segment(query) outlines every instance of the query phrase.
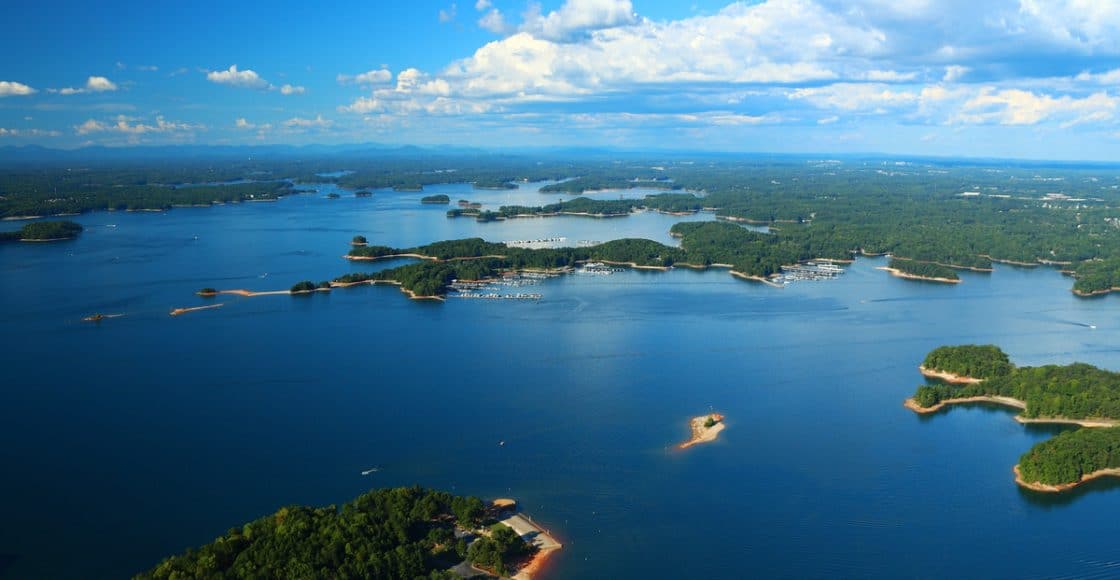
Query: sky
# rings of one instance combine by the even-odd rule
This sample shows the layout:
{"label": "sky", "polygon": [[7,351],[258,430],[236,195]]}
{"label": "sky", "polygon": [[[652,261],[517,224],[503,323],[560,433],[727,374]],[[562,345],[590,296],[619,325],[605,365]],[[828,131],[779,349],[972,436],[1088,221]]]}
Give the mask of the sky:
{"label": "sky", "polygon": [[602,147],[635,150],[706,150],[793,153],[860,153],[1116,161],[1120,155],[1120,2],[1087,0],[766,0],[752,2],[607,0],[490,0],[197,2],[12,0],[5,3],[6,29],[0,44],[0,144],[57,147],[199,144],[227,145],[368,143],[513,149],[533,147]]}

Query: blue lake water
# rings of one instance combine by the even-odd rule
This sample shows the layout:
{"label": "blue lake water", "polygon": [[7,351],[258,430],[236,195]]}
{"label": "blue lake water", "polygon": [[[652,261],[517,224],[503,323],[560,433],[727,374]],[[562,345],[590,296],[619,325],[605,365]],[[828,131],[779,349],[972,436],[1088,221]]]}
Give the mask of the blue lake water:
{"label": "blue lake water", "polygon": [[[93,213],[74,218],[87,228],[78,240],[58,244],[0,244],[0,318],[7,338],[0,357],[5,379],[0,392],[1,481],[0,574],[10,577],[122,578],[285,504],[341,503],[371,487],[417,484],[485,497],[514,496],[566,544],[549,564],[550,577],[1107,576],[1120,562],[1112,535],[1120,508],[1120,487],[1108,479],[1058,499],[1024,492],[1013,483],[1011,467],[1032,444],[1057,432],[1052,428],[1024,428],[1006,411],[978,405],[920,418],[900,405],[921,380],[915,368],[928,350],[942,344],[994,342],[1022,365],[1082,361],[1120,370],[1120,303],[1115,296],[1083,301],[1069,294],[1070,280],[1051,270],[998,266],[993,274],[965,272],[958,286],[897,280],[876,269],[884,259],[860,259],[838,281],[796,283],[782,289],[732,279],[725,271],[624,272],[610,276],[556,278],[534,289],[545,296],[538,302],[450,300],[444,304],[410,301],[392,287],[358,287],[305,297],[197,298],[192,292],[203,286],[273,290],[371,267],[341,259],[354,233],[393,247],[477,235],[494,241],[564,236],[571,240],[646,237],[669,243],[668,228],[683,218],[647,212],[610,220],[568,217],[485,223],[443,217],[447,206],[421,206],[420,196],[440,192],[484,203],[548,204],[559,196],[523,191],[473,191],[465,185],[428,188],[424,193],[377,191],[372,198],[325,199],[332,186],[284,200],[155,213]],[[728,427],[717,442],[679,453],[670,447],[688,436],[687,420],[711,407],[726,414]],[[224,307],[171,318],[170,308],[217,303]],[[94,325],[79,320],[95,312],[126,315]]]}

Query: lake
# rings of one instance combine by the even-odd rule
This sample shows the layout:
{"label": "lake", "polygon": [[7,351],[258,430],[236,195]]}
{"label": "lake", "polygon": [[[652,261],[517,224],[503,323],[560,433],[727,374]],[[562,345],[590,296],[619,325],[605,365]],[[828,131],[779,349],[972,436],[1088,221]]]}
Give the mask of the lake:
{"label": "lake", "polygon": [[[1045,497],[1018,489],[1010,471],[1021,453],[1058,430],[1018,425],[1007,410],[973,405],[922,418],[901,407],[921,379],[916,367],[928,351],[941,344],[997,343],[1021,366],[1081,361],[1120,370],[1118,298],[1078,299],[1069,292],[1071,281],[1054,270],[997,266],[993,274],[962,272],[959,286],[898,280],[877,269],[886,259],[861,258],[835,281],[794,283],[782,289],[734,279],[724,271],[621,272],[608,276],[563,276],[534,287],[541,301],[410,301],[395,288],[363,286],[316,295],[200,298],[193,293],[204,286],[274,290],[376,266],[342,260],[353,234],[393,247],[475,235],[496,241],[564,236],[570,241],[644,237],[675,244],[667,229],[685,218],[645,212],[610,220],[565,217],[486,223],[444,217],[447,206],[420,206],[419,197],[436,193],[492,204],[538,205],[569,197],[526,190],[474,192],[469,185],[429,187],[423,192],[376,191],[371,198],[326,199],[333,187],[276,201],[154,213],[99,212],[75,217],[87,230],[71,243],[0,245],[0,316],[7,339],[0,354],[5,380],[0,393],[1,481],[0,573],[6,577],[123,578],[286,504],[339,504],[372,487],[418,484],[488,498],[513,496],[565,544],[548,565],[548,577],[1106,576],[1120,565],[1113,538],[1120,497],[1116,480],[1100,480],[1069,496]],[[714,408],[728,417],[719,441],[680,452],[671,448],[688,437],[688,419]],[[169,309],[217,303],[225,306],[172,318]],[[94,312],[125,315],[94,324],[79,321]]]}

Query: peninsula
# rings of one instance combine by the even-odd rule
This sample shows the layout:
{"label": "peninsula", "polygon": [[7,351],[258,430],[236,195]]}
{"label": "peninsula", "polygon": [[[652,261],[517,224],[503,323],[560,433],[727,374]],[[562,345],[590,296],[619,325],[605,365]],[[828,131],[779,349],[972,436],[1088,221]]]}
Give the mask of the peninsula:
{"label": "peninsula", "polygon": [[241,578],[290,577],[293,570],[308,571],[330,570],[331,578],[452,578],[462,574],[526,578],[539,568],[544,557],[562,547],[543,529],[522,514],[512,513],[508,501],[488,507],[480,500],[417,487],[372,490],[339,507],[290,506],[231,530],[213,542],[166,559],[154,567],[135,576],[140,579],[162,579],[204,577]]}
{"label": "peninsula", "polygon": [[1017,483],[1031,490],[1053,492],[1064,491],[1099,476],[1120,474],[1120,390],[1120,374],[1081,363],[1035,367],[1015,367],[1003,351],[992,345],[963,345],[939,348],[930,352],[920,367],[922,374],[940,382],[919,386],[914,396],[905,401],[905,406],[919,414],[934,413],[952,404],[991,403],[1007,406],[1022,411],[1014,418],[1021,423],[1044,423],[1073,424],[1084,428],[1066,433],[1036,445],[1022,457],[1015,469]]}
{"label": "peninsula", "polygon": [[896,258],[892,258],[887,267],[878,268],[888,272],[893,276],[906,279],[954,284],[961,282],[958,276],[950,267],[935,263]]}
{"label": "peninsula", "polygon": [[690,439],[678,445],[678,449],[685,449],[698,444],[711,442],[716,440],[719,434],[725,427],[724,416],[718,413],[711,413],[692,418],[689,423],[691,431],[691,435]]}

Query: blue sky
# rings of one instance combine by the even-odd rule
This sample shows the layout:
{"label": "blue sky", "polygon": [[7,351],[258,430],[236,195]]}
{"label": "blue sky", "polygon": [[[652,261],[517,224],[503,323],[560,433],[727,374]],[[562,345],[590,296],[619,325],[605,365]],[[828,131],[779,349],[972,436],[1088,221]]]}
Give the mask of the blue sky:
{"label": "blue sky", "polygon": [[836,153],[871,152],[965,156],[1115,160],[1120,153],[1120,3],[1077,0],[770,0],[740,3],[622,0],[350,2],[33,2],[18,0],[4,7],[9,25],[0,37],[0,145],[34,144],[68,148],[86,145],[378,143],[496,147],[599,146],[623,148]]}

